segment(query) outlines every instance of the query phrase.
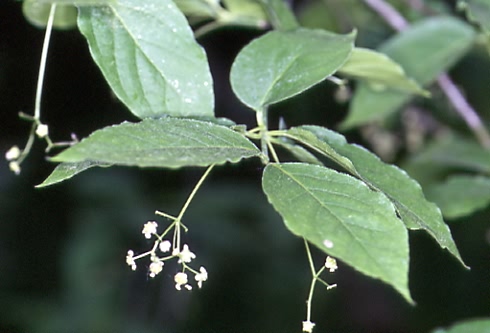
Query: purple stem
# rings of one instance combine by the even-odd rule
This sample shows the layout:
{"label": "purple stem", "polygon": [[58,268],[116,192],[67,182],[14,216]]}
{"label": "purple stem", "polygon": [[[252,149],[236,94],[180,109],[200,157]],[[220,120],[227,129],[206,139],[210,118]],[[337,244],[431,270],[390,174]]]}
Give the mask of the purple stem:
{"label": "purple stem", "polygon": [[[440,87],[459,115],[460,115],[477,138],[482,146],[486,148],[490,148],[490,135],[476,112],[466,100],[463,95],[446,73],[442,73],[438,78],[437,81]],[[399,31],[406,29],[409,25],[405,18],[393,7],[383,0],[363,0],[367,5],[381,16],[394,30]]]}

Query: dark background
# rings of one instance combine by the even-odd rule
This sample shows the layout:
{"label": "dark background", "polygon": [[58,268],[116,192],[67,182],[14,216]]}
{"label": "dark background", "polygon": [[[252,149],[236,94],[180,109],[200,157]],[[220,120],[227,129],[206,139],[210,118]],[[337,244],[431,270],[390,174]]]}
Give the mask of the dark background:
{"label": "dark background", "polygon": [[[142,224],[155,218],[153,212],[157,209],[176,214],[204,170],[189,168],[177,171],[128,168],[92,169],[64,183],[44,189],[35,189],[55,167],[44,159],[44,145],[38,141],[18,177],[9,171],[7,162],[0,163],[0,332],[76,332],[275,333],[300,332],[306,309],[305,303],[311,278],[302,241],[290,234],[261,192],[260,181],[262,167],[258,159],[217,168],[197,195],[184,220],[191,231],[184,238],[198,256],[196,264],[206,266],[210,275],[202,290],[175,291],[173,280],[177,267],[168,264],[155,279],[148,279],[145,260],[139,262],[137,273],[125,265],[125,256],[129,247],[139,253],[152,246],[141,235]],[[326,279],[339,287],[327,292],[318,287],[314,298],[313,319],[317,324],[315,332],[349,333],[362,332],[426,332],[459,320],[489,315],[490,299],[489,208],[466,218],[452,222],[450,226],[463,258],[472,269],[468,271],[424,233],[411,232],[410,288],[417,305],[410,306],[390,288],[375,280],[362,276],[340,262],[338,271]],[[51,137],[57,141],[67,140],[73,132],[81,138],[99,128],[126,120],[137,121],[113,95],[91,58],[85,40],[76,30],[53,32],[45,80],[42,121],[49,124]],[[33,113],[37,74],[44,33],[24,20],[19,2],[0,0],[0,151],[6,151],[13,145],[24,146],[30,124],[19,119],[18,112]],[[227,78],[230,65],[240,48],[260,32],[251,30],[226,28],[200,40],[208,53],[215,82],[217,113],[253,127],[254,114],[240,105],[231,93]],[[309,122],[333,128],[345,113],[347,106],[333,102],[334,86],[324,82],[305,94],[273,108],[273,123],[282,115],[290,126]],[[488,105],[488,59],[472,53],[452,72],[460,83],[471,87],[470,98],[475,105]],[[359,44],[373,46],[391,32],[384,24],[369,14],[351,12],[354,22],[337,24],[331,19],[320,20],[326,13],[318,12],[316,17],[303,15],[310,25],[326,24],[344,33],[353,25],[359,28]],[[304,11],[308,2],[296,1],[296,11]],[[325,257],[316,251],[314,256],[320,266]],[[348,132],[350,140],[360,140],[359,134]],[[166,220],[157,219],[163,228]]]}

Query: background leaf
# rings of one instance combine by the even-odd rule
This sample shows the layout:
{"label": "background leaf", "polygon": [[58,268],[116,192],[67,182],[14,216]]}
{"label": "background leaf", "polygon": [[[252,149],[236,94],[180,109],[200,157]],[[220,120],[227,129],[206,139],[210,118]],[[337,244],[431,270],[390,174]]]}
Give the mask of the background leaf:
{"label": "background leaf", "polygon": [[40,188],[56,184],[69,179],[82,172],[91,168],[96,167],[107,167],[111,165],[106,164],[95,161],[85,161],[77,163],[63,163],[59,164],[47,178],[40,184],[35,187]]}
{"label": "background leaf", "polygon": [[[328,254],[338,258],[347,263],[366,275],[379,279],[391,285],[404,296],[407,301],[412,302],[408,286],[408,269],[409,255],[407,231],[396,215],[393,205],[382,193],[373,191],[362,182],[350,176],[320,166],[298,163],[290,164],[269,164],[264,170],[263,189],[274,208],[281,214],[288,229],[296,235],[304,237]],[[325,243],[334,244],[326,247]]]}
{"label": "background leaf", "polygon": [[462,1],[458,1],[458,6],[465,9],[469,20],[478,24],[485,30],[490,33],[490,1],[486,0],[468,0]]}
{"label": "background leaf", "polygon": [[368,49],[355,47],[353,50],[349,59],[339,70],[340,74],[366,81],[371,86],[375,85],[380,89],[394,89],[424,95],[429,94],[421,88],[414,80],[408,77],[402,67],[385,54]]}
{"label": "background leaf", "polygon": [[490,333],[490,319],[486,318],[479,319],[473,319],[460,322],[455,324],[447,329],[436,329],[431,333]]}
{"label": "background leaf", "polygon": [[443,166],[448,169],[453,168],[490,174],[490,151],[484,148],[475,141],[456,136],[451,136],[435,142],[426,146],[426,148],[419,153],[415,155],[411,162],[417,164],[431,164],[434,166]]}
{"label": "background leaf", "polygon": [[207,18],[207,19],[215,17],[216,13],[212,7],[207,1],[203,0],[174,0],[174,2],[177,6],[186,16]]}
{"label": "background leaf", "polygon": [[214,105],[213,84],[205,53],[194,39],[193,33],[183,15],[171,0],[120,0],[116,3],[108,6],[80,8],[78,24],[81,32],[87,38],[92,56],[114,92],[126,105],[132,113],[141,118],[169,115],[176,116],[214,116]]}
{"label": "background leaf", "polygon": [[[434,17],[416,23],[406,30],[396,35],[381,46],[379,51],[384,53],[403,67],[408,76],[414,78],[420,85],[424,86],[435,80],[437,76],[455,64],[467,51],[474,41],[476,33],[472,27],[460,20],[449,17]],[[345,129],[360,125],[373,120],[380,119],[396,111],[410,99],[411,95],[406,93],[391,90],[375,91],[365,84],[361,84],[357,89],[351,102],[349,114],[340,127]]]}
{"label": "background leaf", "polygon": [[[446,248],[464,265],[464,263],[452,238],[450,230],[443,220],[439,208],[432,203],[426,200],[419,184],[402,170],[393,165],[385,164],[374,154],[362,147],[354,144],[348,144],[344,136],[340,134],[318,126],[303,126],[298,129],[308,130],[325,143],[336,152],[332,159],[338,163],[349,172],[358,177],[374,188],[384,193],[394,204],[401,218],[407,227],[413,230],[422,229],[431,235],[441,247]],[[342,159],[337,156],[341,155]]]}
{"label": "background leaf", "polygon": [[281,0],[255,0],[262,4],[268,16],[269,20],[273,27],[277,30],[289,30],[298,29],[299,25],[294,14],[289,6],[285,1]]}
{"label": "background leaf", "polygon": [[243,158],[257,156],[260,152],[257,147],[242,135],[228,128],[208,122],[186,119],[164,118],[160,119],[146,119],[138,123],[124,123],[99,130],[77,144],[67,149],[51,159],[56,162],[69,162],[98,161],[102,163],[144,167],[179,168],[185,166],[207,166],[213,164],[222,164],[228,161],[237,162]]}
{"label": "background leaf", "polygon": [[232,87],[235,93],[243,103],[255,110],[259,110],[266,106],[283,100],[298,94],[310,87],[322,81],[336,71],[347,59],[353,47],[354,34],[344,35],[339,35],[319,30],[298,29],[294,31],[272,31],[256,39],[242,49],[233,63],[230,75]]}
{"label": "background leaf", "polygon": [[262,23],[262,25],[267,24],[267,16],[265,11],[262,5],[258,1],[254,0],[222,0],[228,10],[235,15],[239,15],[242,21],[247,16],[251,22]]}
{"label": "background leaf", "polygon": [[[46,2],[41,2],[37,0],[25,0],[22,5],[23,16],[33,25],[39,28],[45,28],[48,20],[51,4]],[[70,3],[62,4],[57,5],[54,18],[53,25],[54,29],[71,29],[76,27],[77,17],[77,10],[75,6]]]}
{"label": "background leaf", "polygon": [[459,218],[470,214],[476,211],[484,208],[490,204],[490,178],[480,176],[458,175],[449,178],[446,182],[428,187],[425,192],[428,198],[439,206],[444,216],[451,219]]}

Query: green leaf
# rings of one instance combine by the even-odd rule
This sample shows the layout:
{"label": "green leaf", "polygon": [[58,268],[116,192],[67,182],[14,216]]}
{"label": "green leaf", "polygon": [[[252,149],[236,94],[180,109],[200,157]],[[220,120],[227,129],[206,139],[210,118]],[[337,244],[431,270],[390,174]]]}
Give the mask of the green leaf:
{"label": "green leaf", "polygon": [[258,1],[254,0],[222,0],[228,10],[234,14],[234,15],[245,16],[261,21],[264,21],[268,18],[264,10],[264,9]]}
{"label": "green leaf", "polygon": [[490,319],[486,318],[478,318],[476,319],[472,319],[460,322],[454,325],[447,329],[437,329],[432,332],[435,333],[490,333]]}
{"label": "green leaf", "polygon": [[119,125],[104,128],[95,132],[87,138],[57,155],[52,160],[56,162],[68,162],[72,163],[88,161],[98,161],[102,163],[121,165],[145,167],[178,168],[185,166],[207,166],[213,164],[222,164],[228,161],[235,163],[242,159],[259,155],[260,153],[256,146],[241,134],[226,127],[207,122],[188,119],[164,118],[160,119],[146,119],[138,123],[131,123],[125,122]]}
{"label": "green leaf", "polygon": [[[310,140],[311,145],[319,147],[324,154],[340,165],[347,171],[365,182],[373,188],[382,192],[393,202],[401,219],[409,229],[416,230],[420,229],[424,230],[432,236],[442,248],[447,248],[464,266],[464,263],[452,238],[450,230],[443,220],[439,208],[432,203],[426,200],[419,184],[402,170],[393,165],[385,164],[374,154],[362,147],[354,144],[348,144],[344,136],[340,134],[319,126],[302,126],[298,130],[306,130],[317,136],[315,140]],[[327,145],[329,150],[319,145],[316,140],[322,141]]]}
{"label": "green leaf", "polygon": [[344,64],[352,50],[355,34],[339,35],[319,30],[298,29],[294,31],[272,31],[256,39],[242,49],[233,63],[230,75],[232,87],[235,93],[242,102],[256,111],[260,110],[269,105],[286,99],[298,94],[328,77]]}
{"label": "green leaf", "polygon": [[75,5],[79,7],[84,6],[96,6],[112,4],[116,3],[117,0],[33,0],[36,2],[46,4],[70,5]]}
{"label": "green leaf", "polygon": [[[50,3],[33,0],[25,0],[22,5],[23,14],[29,23],[39,28],[44,28],[46,27],[51,7]],[[71,29],[76,27],[77,13],[77,9],[71,4],[58,4],[56,7],[53,23],[53,28],[64,30]]]}
{"label": "green leaf", "polygon": [[386,55],[372,50],[361,48],[354,48],[348,61],[339,69],[339,73],[354,78],[364,80],[372,87],[376,87],[381,90],[389,88],[427,96],[428,92],[424,90],[412,79],[408,77],[402,67]]}
{"label": "green leaf", "polygon": [[397,217],[392,203],[381,193],[372,190],[362,182],[350,176],[320,166],[298,163],[270,164],[265,168],[263,178],[263,188],[270,202],[283,218],[286,225],[291,232],[306,239],[330,255],[340,259],[366,275],[379,279],[393,286],[407,301],[412,302],[408,286],[409,249],[407,232],[403,224]]}
{"label": "green leaf", "polygon": [[[476,33],[472,27],[460,20],[449,17],[434,17],[418,22],[405,31],[396,35],[381,46],[379,51],[384,53],[403,67],[407,75],[423,86],[427,85],[436,79],[438,75],[448,69],[460,59],[467,51],[474,41]],[[360,84],[351,102],[349,114],[340,127],[345,129],[360,125],[370,121],[381,119],[395,112],[411,98],[411,94],[391,90],[375,91],[366,84]]]}
{"label": "green leaf", "polygon": [[288,5],[284,0],[255,0],[262,4],[274,29],[279,30],[291,30],[299,28],[299,23],[298,23],[294,14],[291,9]]}
{"label": "green leaf", "polygon": [[291,153],[298,161],[319,165],[323,165],[323,163],[313,154],[306,149],[301,146],[288,141],[282,140],[276,140],[275,139],[274,144],[281,146]]}
{"label": "green leaf", "polygon": [[102,163],[95,161],[82,161],[84,162],[72,163],[62,163],[56,167],[50,175],[40,184],[35,187],[40,188],[50,186],[61,182],[67,180],[84,171],[91,168],[96,167],[109,167],[109,164]]}
{"label": "green leaf", "polygon": [[490,151],[486,149],[474,141],[455,136],[431,143],[422,151],[416,155],[411,162],[418,164],[430,164],[443,166],[447,168],[454,168],[490,174]]}
{"label": "green leaf", "polygon": [[214,100],[212,79],[204,50],[196,43],[193,34],[184,16],[171,0],[119,0],[116,4],[99,7],[81,7],[78,22],[80,30],[88,41],[92,56],[114,92],[133,114],[141,118],[169,115],[186,117],[195,116],[214,116]]}
{"label": "green leaf", "polygon": [[458,2],[458,7],[465,9],[469,20],[478,24],[484,29],[488,32],[490,32],[490,0],[469,0],[461,1]]}
{"label": "green leaf", "polygon": [[445,217],[449,219],[454,219],[469,215],[480,209],[487,207],[490,203],[490,178],[479,176],[457,175],[449,178],[446,182],[431,186],[426,190],[426,194],[429,199],[437,204],[441,209]]}
{"label": "green leaf", "polygon": [[210,3],[204,0],[174,0],[174,2],[181,11],[187,16],[192,16],[201,17],[212,18],[216,16],[215,10],[211,7]]}

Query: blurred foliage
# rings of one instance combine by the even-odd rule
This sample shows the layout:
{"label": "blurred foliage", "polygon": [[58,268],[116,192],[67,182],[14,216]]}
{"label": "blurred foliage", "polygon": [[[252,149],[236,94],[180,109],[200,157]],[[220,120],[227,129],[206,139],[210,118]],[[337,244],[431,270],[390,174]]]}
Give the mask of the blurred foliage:
{"label": "blurred foliage", "polygon": [[[257,161],[217,168],[198,194],[184,220],[191,229],[185,236],[210,272],[210,279],[203,289],[188,293],[176,291],[171,280],[174,267],[165,267],[171,272],[150,280],[142,266],[135,274],[123,263],[128,247],[137,250],[146,247],[140,236],[142,223],[154,218],[155,208],[176,213],[203,170],[162,171],[115,168],[109,170],[95,168],[64,184],[42,190],[34,189],[50,172],[52,164],[42,162],[42,147],[37,147],[39,152],[32,155],[20,177],[14,177],[3,162],[0,167],[0,332],[141,332],[266,333],[299,331],[310,276],[302,242],[286,231],[279,217],[268,204],[260,188],[261,167]],[[330,332],[428,332],[464,319],[488,316],[490,253],[490,210],[487,206],[469,216],[455,218],[450,226],[463,258],[472,269],[467,271],[425,235],[415,233],[411,240],[410,287],[417,306],[410,307],[391,289],[344,266],[331,278],[340,285],[333,292],[316,294],[314,307],[317,325]],[[72,131],[83,137],[96,128],[133,118],[112,96],[90,57],[84,40],[74,31],[55,31],[47,71],[45,101],[46,117],[58,138],[68,137]],[[21,3],[8,0],[0,2],[0,81],[2,134],[0,144],[2,151],[23,139],[27,126],[16,118],[19,110],[31,110],[43,33],[23,20]],[[357,46],[375,47],[393,32],[358,0],[295,1],[301,24],[343,32],[358,28]],[[332,127],[341,122],[347,106],[334,100],[335,86],[325,81],[304,94],[272,107],[272,122],[285,116],[289,126],[311,123]],[[243,44],[255,36],[257,32],[228,28],[201,40],[207,52],[220,59],[210,64],[218,86],[217,114],[248,121],[248,115],[234,116],[243,110],[226,85],[229,64]],[[468,136],[468,131],[453,114],[448,114],[447,103],[434,91],[432,100],[417,101],[416,107],[433,110],[429,120],[421,123],[406,116],[386,123],[392,139],[403,138],[407,128],[414,128],[422,144],[449,128],[461,135]],[[451,72],[483,119],[490,119],[487,88],[490,79],[488,55],[484,46],[474,48]],[[473,171],[456,164],[448,168],[412,158],[410,148],[395,151],[395,159],[424,185],[443,180],[455,172],[463,174]],[[434,14],[452,10],[453,1],[425,0],[428,12]],[[417,20],[421,14],[407,6],[405,1],[391,1],[407,18]],[[349,132],[348,139],[368,145],[375,142],[357,132]],[[315,252],[315,259],[322,263],[323,255]],[[449,158],[454,152],[450,150],[443,153]]]}

